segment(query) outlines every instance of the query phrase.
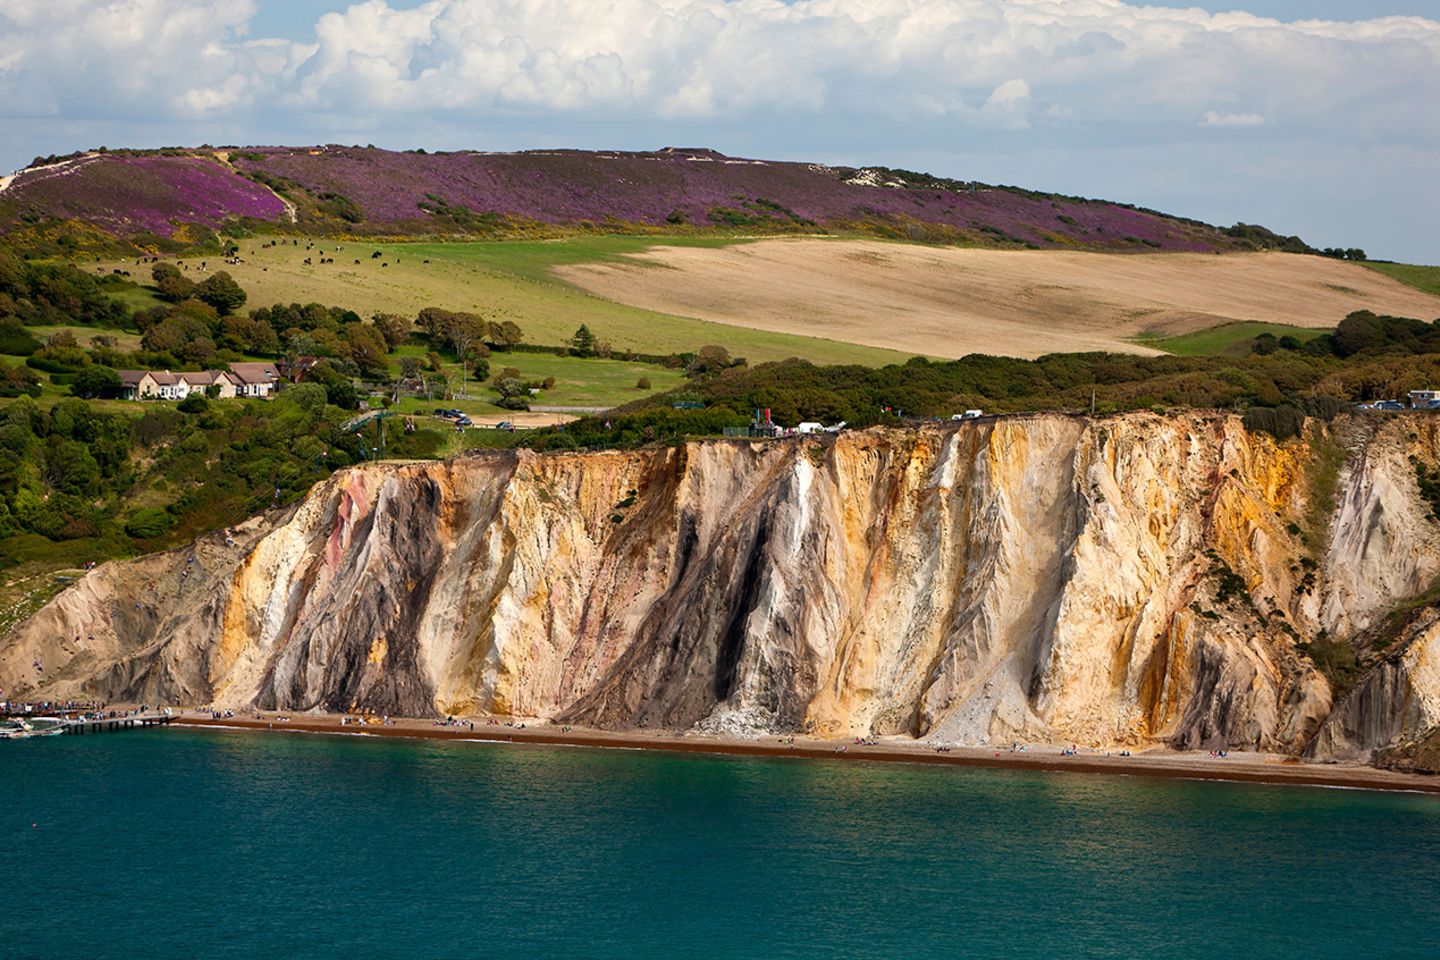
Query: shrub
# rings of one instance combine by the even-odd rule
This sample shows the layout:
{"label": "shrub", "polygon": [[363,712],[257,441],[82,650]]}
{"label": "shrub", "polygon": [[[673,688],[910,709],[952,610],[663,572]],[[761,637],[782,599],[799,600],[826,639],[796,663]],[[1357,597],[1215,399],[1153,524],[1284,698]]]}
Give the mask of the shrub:
{"label": "shrub", "polygon": [[192,414],[202,413],[208,410],[209,406],[209,402],[205,396],[201,393],[191,393],[177,405],[177,409],[183,413]]}
{"label": "shrub", "polygon": [[1281,406],[1276,408],[1260,407],[1252,407],[1246,411],[1243,418],[1246,429],[1253,433],[1258,432],[1268,433],[1280,441],[1299,436],[1303,430],[1305,417],[1303,412],[1292,406]]}
{"label": "shrub", "polygon": [[153,539],[164,535],[172,527],[172,518],[165,510],[157,508],[143,508],[136,511],[125,524],[125,532],[135,539]]}
{"label": "shrub", "polygon": [[76,396],[87,398],[114,398],[120,395],[122,385],[119,375],[111,368],[96,365],[77,372],[71,386],[72,393]]}
{"label": "shrub", "polygon": [[647,377],[640,377],[636,383],[636,388],[640,390],[650,390],[652,387],[651,380]]}

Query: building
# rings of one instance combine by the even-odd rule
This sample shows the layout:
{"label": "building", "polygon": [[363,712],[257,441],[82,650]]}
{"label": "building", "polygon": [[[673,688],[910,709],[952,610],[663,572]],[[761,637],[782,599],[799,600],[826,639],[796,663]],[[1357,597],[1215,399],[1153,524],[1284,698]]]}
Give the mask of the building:
{"label": "building", "polygon": [[1409,393],[1410,406],[1415,409],[1432,409],[1440,407],[1440,390],[1414,390]]}
{"label": "building", "polygon": [[118,372],[122,383],[121,398],[128,400],[183,400],[192,393],[204,393],[210,388],[215,387],[219,398],[232,398],[238,395],[238,382],[229,372],[216,370],[204,371],[184,371],[180,372],[123,370]]}
{"label": "building", "polygon": [[236,382],[236,395],[251,398],[270,398],[279,388],[281,377],[275,364],[268,362],[237,362],[230,365],[230,375]]}
{"label": "building", "polygon": [[303,381],[308,373],[319,361],[319,357],[306,355],[296,358],[293,362],[283,359],[277,362],[276,368],[280,376],[290,383],[299,383]]}

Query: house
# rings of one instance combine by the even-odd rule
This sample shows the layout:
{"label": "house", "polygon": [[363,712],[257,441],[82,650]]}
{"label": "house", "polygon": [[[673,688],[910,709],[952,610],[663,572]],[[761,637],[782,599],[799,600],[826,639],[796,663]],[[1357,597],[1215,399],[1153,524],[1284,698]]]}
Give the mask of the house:
{"label": "house", "polygon": [[236,395],[242,397],[269,398],[278,390],[281,378],[275,363],[263,362],[239,362],[231,364],[229,373],[236,385]]}
{"label": "house", "polygon": [[151,371],[122,370],[118,372],[122,383],[121,398],[127,400],[154,399],[158,397],[158,386]]}
{"label": "house", "polygon": [[300,383],[319,360],[318,356],[298,356],[293,362],[283,359],[277,362],[276,367],[280,376],[290,383]]}
{"label": "house", "polygon": [[1440,406],[1440,390],[1414,390],[1409,392],[1409,398],[1410,406],[1415,409],[1432,409]]}
{"label": "house", "polygon": [[211,387],[218,388],[218,397],[231,398],[238,395],[238,382],[232,375],[224,371],[191,371],[183,372],[118,370],[122,385],[121,398],[128,400],[183,400],[192,393],[204,393]]}
{"label": "house", "polygon": [[194,392],[205,393],[213,387],[216,391],[215,395],[219,398],[227,399],[237,396],[237,382],[228,372],[216,370],[196,372],[182,372],[175,375],[181,383],[177,385],[177,390],[183,391],[180,398]]}

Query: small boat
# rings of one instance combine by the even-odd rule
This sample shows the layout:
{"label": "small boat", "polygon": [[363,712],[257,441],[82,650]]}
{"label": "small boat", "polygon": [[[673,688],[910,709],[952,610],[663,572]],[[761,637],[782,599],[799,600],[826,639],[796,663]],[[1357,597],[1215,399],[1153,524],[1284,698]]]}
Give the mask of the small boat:
{"label": "small boat", "polygon": [[60,735],[65,731],[66,721],[59,718],[42,717],[29,720],[13,720],[0,724],[0,739],[26,739],[31,737]]}

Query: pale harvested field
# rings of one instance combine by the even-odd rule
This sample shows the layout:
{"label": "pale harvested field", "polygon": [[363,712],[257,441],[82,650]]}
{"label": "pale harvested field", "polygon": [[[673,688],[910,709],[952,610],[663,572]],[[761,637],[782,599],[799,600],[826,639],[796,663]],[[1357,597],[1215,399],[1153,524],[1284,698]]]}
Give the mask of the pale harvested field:
{"label": "pale harvested field", "polygon": [[1099,350],[1156,353],[1131,341],[1142,335],[1172,336],[1235,321],[1262,321],[1308,327],[1331,327],[1357,308],[1430,320],[1440,315],[1440,300],[1357,265],[1315,257],[1280,254],[1166,254],[1126,255],[1055,251],[1004,251],[934,248],[869,241],[780,239],[722,248],[657,247],[621,262],[572,264],[556,268],[555,274],[596,295],[644,309],[778,333],[799,334],[948,358],[980,352],[1030,358],[1048,353]]}

